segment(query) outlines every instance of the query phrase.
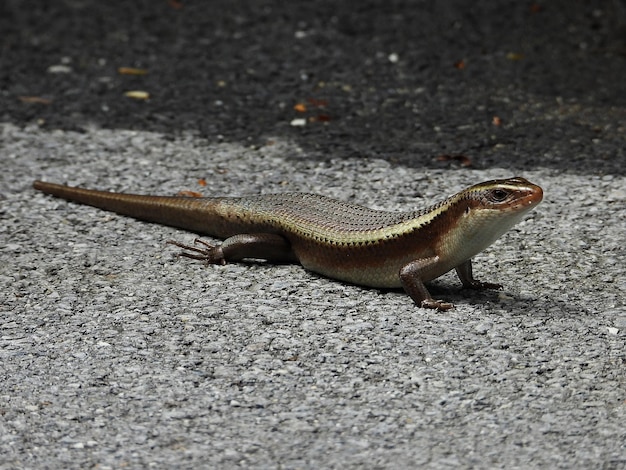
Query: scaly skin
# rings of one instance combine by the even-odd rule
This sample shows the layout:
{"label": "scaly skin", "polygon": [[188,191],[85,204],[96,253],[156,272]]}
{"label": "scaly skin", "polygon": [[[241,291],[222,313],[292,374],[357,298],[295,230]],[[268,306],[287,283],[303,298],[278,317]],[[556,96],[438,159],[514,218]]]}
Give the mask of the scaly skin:
{"label": "scaly skin", "polygon": [[427,209],[409,212],[394,212],[380,211],[314,194],[291,193],[232,198],[192,198],[136,195],[91,190],[36,181],[33,187],[48,194],[148,221],[177,227],[225,239],[221,246],[201,242],[202,248],[171,242],[186,249],[182,255],[215,264],[254,258],[277,262],[299,262],[307,269],[329,277],[356,284],[379,288],[403,287],[418,306],[443,310],[453,307],[448,303],[433,299],[423,284],[455,268],[464,286],[474,288],[499,288],[497,284],[483,283],[472,278],[471,258],[486,248],[542,200],[542,189],[522,177],[484,182],[470,187]]}

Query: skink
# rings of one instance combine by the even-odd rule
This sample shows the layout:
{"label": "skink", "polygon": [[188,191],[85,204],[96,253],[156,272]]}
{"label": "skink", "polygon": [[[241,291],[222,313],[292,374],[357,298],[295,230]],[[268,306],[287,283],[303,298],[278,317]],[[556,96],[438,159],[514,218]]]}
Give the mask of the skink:
{"label": "skink", "polygon": [[215,264],[252,259],[261,259],[273,262],[297,262],[309,270],[341,281],[377,288],[403,288],[418,306],[442,310],[451,309],[453,304],[432,298],[424,284],[455,268],[464,288],[501,288],[499,284],[481,282],[473,278],[471,258],[489,246],[542,200],[543,189],[523,178],[515,177],[484,182],[470,187],[426,209],[406,212],[380,211],[314,194],[290,193],[240,197],[221,197],[199,198],[142,195],[107,192],[36,181],[33,188],[55,196],[143,220],[176,227],[224,239],[220,245],[214,245],[198,239],[196,247],[172,242],[186,250],[181,255]]}

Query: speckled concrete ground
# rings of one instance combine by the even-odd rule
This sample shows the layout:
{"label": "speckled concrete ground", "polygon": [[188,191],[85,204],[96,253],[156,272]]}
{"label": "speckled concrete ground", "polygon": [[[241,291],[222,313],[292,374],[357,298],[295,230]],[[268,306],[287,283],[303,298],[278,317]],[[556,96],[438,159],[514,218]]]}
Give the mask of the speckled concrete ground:
{"label": "speckled concrete ground", "polygon": [[[273,468],[623,468],[626,464],[626,352],[624,228],[626,224],[623,4],[484,2],[439,2],[436,7],[406,2],[360,2],[357,9],[333,2],[310,2],[281,7],[278,2],[211,2],[212,8],[175,2],[135,6],[79,1],[43,7],[37,2],[6,1],[1,7],[0,119],[0,340],[0,468],[240,467]],[[458,306],[445,314],[416,309],[405,294],[349,286],[308,273],[298,266],[236,265],[205,267],[176,258],[166,239],[192,240],[194,235],[49,198],[29,188],[36,178],[115,190],[171,195],[181,190],[230,195],[285,191],[311,191],[394,211],[426,205],[479,180],[521,175],[544,187],[545,202],[475,261],[477,277],[505,284],[501,292],[467,292],[451,274],[433,283],[433,292]],[[120,66],[146,68],[147,76],[119,75]],[[151,99],[140,102],[124,96],[128,90],[148,91]],[[440,156],[465,155],[469,166]]]}

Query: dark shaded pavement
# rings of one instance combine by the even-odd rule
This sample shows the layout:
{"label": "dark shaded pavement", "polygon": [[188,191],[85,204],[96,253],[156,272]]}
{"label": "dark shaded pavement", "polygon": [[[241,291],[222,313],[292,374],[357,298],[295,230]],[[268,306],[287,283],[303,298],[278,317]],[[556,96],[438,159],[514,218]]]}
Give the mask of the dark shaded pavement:
{"label": "dark shaded pavement", "polygon": [[[539,164],[561,170],[576,168],[576,158],[596,159],[599,172],[623,171],[626,92],[626,7],[623,2],[554,1],[550,2],[424,2],[390,1],[337,2],[217,1],[191,3],[171,1],[115,2],[80,1],[50,2],[7,0],[0,7],[1,54],[0,71],[0,121],[19,123],[37,122],[46,128],[80,129],[93,124],[109,128],[143,129],[163,132],[196,131],[209,139],[256,143],[275,136],[293,137],[304,147],[308,158],[372,156],[401,161],[408,165],[445,166],[434,158],[442,154],[466,154],[478,167],[511,164],[521,168]],[[149,71],[143,76],[119,75],[118,67],[135,67]],[[149,101],[135,100],[123,96],[129,89],[149,92]],[[20,97],[42,98],[51,104],[23,102]],[[309,120],[304,127],[290,125],[293,119]],[[294,110],[297,103],[306,104],[306,113]],[[572,155],[572,140],[578,152]]]}

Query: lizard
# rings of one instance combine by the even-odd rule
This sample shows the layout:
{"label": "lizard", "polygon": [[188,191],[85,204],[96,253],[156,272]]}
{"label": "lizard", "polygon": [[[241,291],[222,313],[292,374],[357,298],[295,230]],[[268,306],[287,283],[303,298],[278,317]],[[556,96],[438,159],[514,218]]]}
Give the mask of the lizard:
{"label": "lizard", "polygon": [[181,255],[214,264],[259,259],[277,263],[300,263],[304,268],[327,277],[362,286],[385,289],[402,287],[418,307],[442,310],[450,309],[454,304],[433,298],[424,284],[454,269],[464,287],[478,289],[500,289],[500,284],[478,281],[473,277],[472,258],[490,245],[543,199],[543,189],[521,177],[487,181],[473,185],[425,209],[401,212],[375,210],[359,205],[309,193],[285,193],[238,197],[210,197],[206,198],[142,195],[92,190],[40,181],[34,181],[34,188],[51,195],[146,221],[172,226],[223,239],[222,244],[213,244],[196,238],[194,247],[174,241],[167,241],[184,249]]}

